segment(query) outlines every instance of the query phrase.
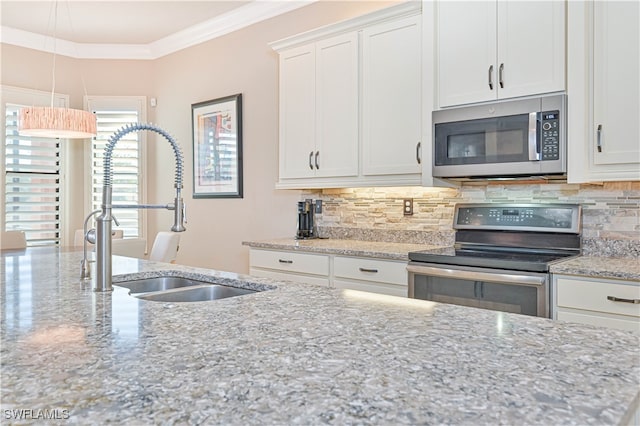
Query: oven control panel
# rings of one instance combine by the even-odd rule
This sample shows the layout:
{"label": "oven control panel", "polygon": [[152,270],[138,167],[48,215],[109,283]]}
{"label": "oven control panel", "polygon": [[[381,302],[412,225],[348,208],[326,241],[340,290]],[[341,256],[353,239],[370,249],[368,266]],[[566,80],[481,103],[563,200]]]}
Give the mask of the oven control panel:
{"label": "oven control panel", "polygon": [[526,231],[549,232],[561,232],[578,233],[580,229],[580,216],[581,210],[579,205],[537,204],[516,205],[510,204],[462,204],[455,206],[454,229],[461,229],[511,230]]}

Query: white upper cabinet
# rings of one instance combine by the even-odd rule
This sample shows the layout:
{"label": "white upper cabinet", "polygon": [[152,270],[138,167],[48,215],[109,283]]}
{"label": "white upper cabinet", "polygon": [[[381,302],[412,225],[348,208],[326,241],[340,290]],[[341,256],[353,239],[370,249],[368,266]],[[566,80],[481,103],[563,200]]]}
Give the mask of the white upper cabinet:
{"label": "white upper cabinet", "polygon": [[568,39],[568,103],[569,123],[568,136],[569,146],[568,181],[572,183],[623,180],[640,180],[640,3],[627,1],[598,1],[594,2],[569,2]]}
{"label": "white upper cabinet", "polygon": [[280,56],[280,159],[278,188],[320,188],[366,186],[417,185],[421,183],[420,151],[422,98],[421,85],[421,2],[406,2],[359,17],[297,35],[271,44]]}
{"label": "white upper cabinet", "polygon": [[283,53],[280,57],[280,145],[280,175],[288,177],[306,177],[314,174],[312,162],[315,151],[315,45],[312,44],[293,49]]}
{"label": "white upper cabinet", "polygon": [[318,176],[356,176],[358,171],[358,130],[357,126],[358,112],[358,55],[357,34],[352,33],[295,48],[282,53],[280,59],[280,176],[286,178],[302,178]]}
{"label": "white upper cabinet", "polygon": [[316,43],[316,151],[313,162],[317,176],[356,176],[358,172],[358,38],[353,32]]}
{"label": "white upper cabinet", "polygon": [[421,173],[420,156],[421,120],[421,47],[420,16],[413,16],[366,28],[362,31],[363,73],[363,90],[362,94],[363,116],[362,170],[364,175],[382,175],[416,173]]}
{"label": "white upper cabinet", "polygon": [[436,49],[438,106],[444,107],[565,90],[565,3],[561,1],[501,1],[439,1],[436,7]]}

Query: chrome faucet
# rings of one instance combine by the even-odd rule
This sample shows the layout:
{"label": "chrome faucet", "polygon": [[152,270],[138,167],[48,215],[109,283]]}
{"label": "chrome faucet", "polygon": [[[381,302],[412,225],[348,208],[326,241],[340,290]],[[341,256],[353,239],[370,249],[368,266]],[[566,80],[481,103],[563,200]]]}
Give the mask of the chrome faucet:
{"label": "chrome faucet", "polygon": [[[96,275],[94,291],[99,292],[105,292],[112,291],[112,242],[111,235],[112,231],[111,221],[115,219],[112,214],[112,208],[157,209],[163,209],[174,210],[174,223],[170,231],[177,232],[185,232],[185,205],[181,196],[183,168],[183,157],[180,148],[175,139],[162,129],[152,124],[135,123],[125,126],[114,133],[110,138],[105,148],[104,163],[104,177],[101,210],[101,215],[96,218],[96,230],[95,234],[96,248]],[[111,162],[113,150],[117,142],[128,133],[142,130],[153,131],[163,136],[171,145],[175,155],[176,166],[175,179],[176,196],[173,203],[164,205],[160,204],[152,204],[112,205],[112,173]],[[90,235],[86,232],[85,239]]]}

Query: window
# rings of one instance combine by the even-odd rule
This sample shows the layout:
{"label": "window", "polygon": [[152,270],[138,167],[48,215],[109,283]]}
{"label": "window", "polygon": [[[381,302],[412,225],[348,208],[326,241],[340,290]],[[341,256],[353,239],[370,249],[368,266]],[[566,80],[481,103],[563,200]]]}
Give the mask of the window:
{"label": "window", "polygon": [[[104,150],[111,136],[118,130],[128,124],[146,121],[146,112],[145,108],[146,98],[142,97],[87,97],[87,108],[97,116],[97,136],[92,139],[90,150],[90,184],[88,190],[90,194],[90,211],[100,210],[102,201],[102,192],[104,176]],[[144,145],[145,137],[144,132],[131,132],[120,139],[113,150],[111,167],[113,172],[112,185],[112,201],[113,205],[122,204],[143,204],[145,199],[143,190],[144,162]],[[145,236],[145,215],[143,209],[112,209],[113,216],[119,221],[119,227],[114,224],[114,228],[123,230],[124,238],[136,238]]]}
{"label": "window", "polygon": [[[22,136],[18,134],[18,112],[21,107],[29,105],[51,105],[51,93],[2,86],[3,108],[5,114],[4,129],[5,138],[2,151],[4,196],[0,204],[2,208],[2,229],[7,230],[20,230],[25,232],[28,246],[59,245],[61,241],[61,229],[63,221],[63,193],[62,152],[61,143],[59,139]],[[67,106],[67,96],[55,95],[54,100],[56,106]]]}

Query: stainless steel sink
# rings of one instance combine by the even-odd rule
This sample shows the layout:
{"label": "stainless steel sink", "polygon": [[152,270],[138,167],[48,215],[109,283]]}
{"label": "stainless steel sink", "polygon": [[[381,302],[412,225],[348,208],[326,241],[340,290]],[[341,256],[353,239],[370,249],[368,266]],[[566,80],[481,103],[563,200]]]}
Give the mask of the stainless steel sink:
{"label": "stainless steel sink", "polygon": [[160,277],[150,278],[114,283],[116,285],[130,289],[130,294],[146,293],[193,286],[197,285],[210,284],[205,282],[181,277],[168,276]]}
{"label": "stainless steel sink", "polygon": [[257,291],[245,289],[215,284],[205,284],[195,287],[144,294],[137,295],[138,298],[143,300],[165,302],[189,302],[208,301],[254,293]]}

